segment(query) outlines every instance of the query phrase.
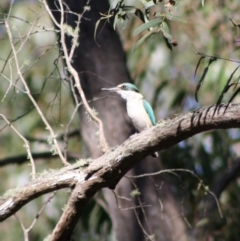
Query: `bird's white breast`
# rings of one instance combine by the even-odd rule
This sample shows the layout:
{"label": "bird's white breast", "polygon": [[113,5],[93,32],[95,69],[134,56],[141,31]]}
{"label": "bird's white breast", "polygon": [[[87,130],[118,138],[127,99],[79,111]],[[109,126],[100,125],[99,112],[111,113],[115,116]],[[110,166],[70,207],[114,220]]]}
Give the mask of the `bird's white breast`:
{"label": "bird's white breast", "polygon": [[135,128],[140,132],[151,127],[152,125],[151,121],[143,105],[143,99],[142,95],[139,94],[138,98],[135,98],[127,99],[127,109],[128,115],[130,118]]}

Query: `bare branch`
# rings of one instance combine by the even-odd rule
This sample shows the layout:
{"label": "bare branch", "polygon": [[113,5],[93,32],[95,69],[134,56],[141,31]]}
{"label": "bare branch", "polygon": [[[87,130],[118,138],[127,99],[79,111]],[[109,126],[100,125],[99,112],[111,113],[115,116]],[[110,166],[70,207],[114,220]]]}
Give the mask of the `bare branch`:
{"label": "bare branch", "polygon": [[[71,48],[70,51],[68,51],[65,40],[66,29],[64,15],[64,11],[63,4],[61,0],[58,1],[60,8],[61,19],[59,24],[53,15],[47,4],[46,0],[43,0],[45,7],[54,23],[60,30],[61,44],[63,50],[64,56],[64,57],[68,70],[73,77],[75,82],[75,86],[78,90],[80,96],[82,100],[84,106],[91,118],[97,123],[99,127],[99,131],[100,145],[103,152],[104,153],[108,151],[109,149],[105,136],[104,137],[103,125],[102,121],[98,118],[94,112],[90,107],[88,103],[82,88],[81,85],[79,76],[77,72],[72,65],[72,59],[74,51],[77,45],[77,41],[73,41],[74,43]],[[82,15],[78,14],[71,12],[71,13],[76,15],[78,16],[78,20],[77,24],[79,24],[82,16],[86,10],[88,8],[84,8]],[[78,32],[74,31],[74,36],[71,37],[74,39],[78,39]],[[78,28],[78,25],[75,27]]]}
{"label": "bare branch", "polygon": [[16,64],[17,72],[25,88],[25,92],[29,98],[36,109],[42,120],[46,126],[46,129],[50,132],[51,138],[51,140],[53,143],[57,153],[60,157],[62,161],[65,165],[68,165],[61,151],[57,141],[56,138],[56,136],[52,128],[48,122],[40,108],[35,100],[31,94],[30,90],[23,76],[20,68],[17,54],[18,52],[15,47],[13,43],[13,40],[12,33],[9,26],[8,19],[6,19],[5,22],[5,24],[9,38],[9,40],[12,50],[14,58],[15,64]]}
{"label": "bare branch", "polygon": [[20,133],[7,119],[4,115],[0,114],[0,115],[10,127],[24,142],[27,153],[27,158],[30,159],[31,164],[32,168],[32,177],[35,178],[36,174],[36,169],[34,161],[32,155],[31,150],[29,144],[29,143],[25,137],[24,139],[24,136],[20,134]]}
{"label": "bare branch", "polygon": [[26,230],[27,233],[29,233],[32,228],[33,228],[36,223],[36,222],[43,211],[47,205],[53,198],[56,194],[57,193],[56,191],[54,192],[50,195],[44,203],[41,208],[37,214],[35,218],[31,224]]}
{"label": "bare branch", "polygon": [[67,153],[68,143],[69,129],[72,122],[78,110],[81,105],[81,103],[79,103],[78,99],[75,93],[72,79],[71,77],[70,82],[71,90],[73,94],[76,105],[75,109],[66,127],[64,137],[63,136],[64,140],[64,144],[65,144],[64,149],[64,153],[66,160],[67,158]]}
{"label": "bare branch", "polygon": [[61,189],[66,188],[70,188],[74,187],[78,183],[84,183],[86,175],[79,169],[81,165],[77,162],[75,165],[67,167],[41,175],[29,184],[24,187],[15,189],[14,190],[10,190],[6,193],[5,193],[3,198],[0,202],[3,203],[0,207],[0,221],[2,221],[9,217],[17,211],[23,206],[27,203],[36,198],[42,195]]}
{"label": "bare branch", "polygon": [[[103,186],[101,181],[102,180],[97,178],[97,182],[96,183],[96,179],[82,184],[79,183],[74,189],[69,199],[66,207],[63,213],[52,234],[49,238],[49,241],[68,240],[68,239],[71,235],[74,228],[81,214],[89,200],[98,190],[98,188],[104,187]],[[95,188],[89,188],[89,186],[93,185],[94,183]],[[97,185],[95,184],[98,183]]]}
{"label": "bare branch", "polygon": [[56,190],[44,203],[43,205],[37,214],[35,218],[31,224],[28,228],[25,227],[23,223],[17,215],[18,214],[14,214],[14,215],[18,222],[19,222],[24,234],[24,241],[29,241],[29,233],[36,223],[39,217],[45,208],[46,206],[51,200],[55,195],[56,194]]}
{"label": "bare branch", "polygon": [[[166,149],[198,133],[215,129],[224,129],[238,127],[240,126],[240,104],[232,104],[226,110],[226,105],[222,105],[215,113],[216,106],[202,108],[174,118],[163,121],[156,126],[141,133],[132,136],[121,145],[113,151],[107,153],[90,163],[88,163],[84,166],[81,162],[41,176],[24,187],[18,189],[6,194],[0,207],[0,221],[4,220],[12,215],[24,205],[34,199],[44,194],[63,188],[75,188],[66,208],[63,213],[62,217],[55,229],[50,240],[66,240],[65,237],[70,236],[77,220],[85,205],[93,195],[103,187],[108,187],[113,189],[122,177],[138,162],[148,155],[158,150]],[[65,223],[64,229],[62,228]]]}
{"label": "bare branch", "polygon": [[194,54],[199,55],[203,57],[206,57],[212,59],[218,59],[225,60],[231,62],[240,64],[240,61],[238,60],[227,58],[219,56],[211,55],[206,54],[198,52],[194,47],[193,53],[194,51]]}

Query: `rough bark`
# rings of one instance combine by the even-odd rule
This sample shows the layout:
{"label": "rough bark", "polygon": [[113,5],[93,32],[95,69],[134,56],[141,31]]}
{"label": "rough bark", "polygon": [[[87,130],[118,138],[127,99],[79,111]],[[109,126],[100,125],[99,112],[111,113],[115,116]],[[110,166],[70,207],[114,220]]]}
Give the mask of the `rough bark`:
{"label": "rough bark", "polygon": [[50,239],[51,240],[65,240],[71,235],[76,222],[89,199],[98,191],[104,187],[113,189],[121,179],[132,167],[138,163],[145,157],[155,151],[159,150],[163,150],[172,146],[200,132],[216,129],[238,128],[240,125],[240,104],[228,106],[223,106],[215,113],[216,107],[208,107],[167,120],[150,129],[131,137],[114,150],[109,152],[94,160],[85,167],[81,167],[79,162],[72,166],[65,167],[52,173],[46,174],[33,181],[26,186],[13,191],[1,201],[0,212],[0,221],[4,220],[12,215],[28,202],[46,193],[63,188],[73,188],[74,190],[66,208]]}
{"label": "rough bark", "polygon": [[[100,12],[104,13],[108,11],[109,7],[108,1],[90,1],[91,10],[85,14],[80,26],[80,31],[79,46],[75,52],[73,65],[78,72],[81,79],[81,83],[88,101],[95,97],[102,96],[101,87],[115,86],[123,82],[131,82],[130,76],[126,67],[125,55],[122,49],[121,43],[117,34],[109,23],[100,24],[98,34],[96,41],[94,39],[95,22],[100,18]],[[129,136],[131,129],[126,114],[124,103],[115,98],[104,98],[90,104],[98,112],[100,117],[104,124],[104,129],[107,141],[111,147],[121,144]],[[138,227],[136,219],[132,210],[128,212],[120,212],[117,208],[115,198],[109,190],[103,190],[105,198],[108,204],[108,212],[113,223],[113,227],[119,240],[140,240],[142,235]],[[89,150],[91,157],[96,158],[102,154],[99,146],[99,142],[97,134],[98,128],[93,122],[89,122],[89,119],[85,112],[84,107],[80,111],[80,124],[81,134]],[[73,11],[81,14],[87,1],[83,0],[79,1],[72,0],[67,2],[68,7]],[[117,192],[121,190],[121,194],[127,196],[131,192],[131,187],[130,183],[123,180],[118,184]],[[76,18],[69,13],[66,18],[68,25],[75,26]],[[49,5],[51,9],[56,9],[54,2],[49,0]],[[58,13],[53,11],[59,22],[60,16]],[[68,37],[67,43],[69,49],[71,45],[71,41]]]}
{"label": "rough bark", "polygon": [[[124,82],[131,82],[128,71],[126,67],[124,53],[118,36],[110,24],[106,22],[98,27],[99,31],[95,42],[94,37],[95,22],[100,18],[100,12],[103,13],[107,12],[109,8],[108,1],[101,1],[93,0],[90,2],[91,10],[85,14],[80,25],[80,31],[79,46],[75,52],[73,65],[78,72],[81,79],[81,83],[86,95],[89,100],[102,95],[100,88],[108,86],[110,82],[112,87]],[[129,135],[130,131],[128,120],[123,102],[118,99],[112,98],[107,98],[91,103],[91,106],[95,108],[104,124],[104,127],[107,140],[111,147],[121,144]],[[147,217],[151,222],[151,230],[157,237],[169,240],[175,240],[177,235],[184,232],[184,227],[180,219],[174,219],[177,228],[173,230],[172,226],[162,220],[161,215],[157,215],[159,204],[159,200],[151,183],[147,182],[139,182],[141,189],[143,200],[152,205],[152,209],[146,209]],[[142,240],[142,233],[132,210],[125,212],[121,212],[117,208],[114,196],[108,190],[104,190],[105,198],[108,203],[108,211],[113,222],[113,226],[119,241],[126,240]],[[89,121],[84,109],[81,109],[80,117],[81,119],[80,124],[81,134],[89,149],[90,155],[94,158],[101,156],[101,152],[98,146],[98,139],[96,134],[98,130],[96,125]],[[163,187],[162,194],[162,202],[166,209],[166,217],[177,216],[174,200],[166,183]],[[69,8],[74,12],[81,13],[87,2],[86,0],[77,1],[72,0],[66,2]],[[124,196],[128,196],[132,188],[130,183],[125,180],[121,180],[118,184],[116,192]],[[147,171],[154,171],[157,167],[151,158],[139,165],[133,172],[139,173],[142,170]],[[74,28],[76,19],[73,14],[66,14],[66,22]],[[53,0],[48,0],[50,8],[57,10]],[[57,11],[53,11],[53,13],[59,21],[60,16]],[[71,39],[67,37],[67,43],[69,50],[71,45]],[[156,178],[156,182],[159,183],[161,179]],[[123,202],[119,204],[123,207]]]}

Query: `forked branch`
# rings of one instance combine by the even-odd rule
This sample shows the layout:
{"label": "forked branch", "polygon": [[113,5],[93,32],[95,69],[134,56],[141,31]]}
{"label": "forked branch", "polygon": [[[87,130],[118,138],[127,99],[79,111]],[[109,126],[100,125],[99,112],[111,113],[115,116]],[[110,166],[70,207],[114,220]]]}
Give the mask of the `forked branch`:
{"label": "forked branch", "polygon": [[41,176],[26,186],[13,191],[7,195],[1,202],[0,211],[0,222],[14,214],[24,205],[34,199],[44,194],[49,193],[62,188],[74,188],[73,192],[59,222],[55,228],[50,238],[51,241],[64,240],[71,235],[75,224],[86,204],[95,193],[104,187],[114,188],[122,177],[137,163],[145,157],[153,152],[166,149],[192,136],[202,132],[217,129],[221,129],[236,128],[240,127],[240,104],[233,104],[228,106],[226,105],[206,107],[176,117],[172,119],[164,120],[159,123],[154,127],[143,132],[132,136],[116,149],[105,154],[99,158],[83,166],[78,163],[71,166],[65,167],[52,173]]}

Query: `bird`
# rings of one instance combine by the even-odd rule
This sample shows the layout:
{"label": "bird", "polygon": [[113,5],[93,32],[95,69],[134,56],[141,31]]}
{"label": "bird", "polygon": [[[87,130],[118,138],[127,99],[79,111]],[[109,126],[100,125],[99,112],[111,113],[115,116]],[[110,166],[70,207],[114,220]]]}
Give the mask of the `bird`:
{"label": "bird", "polygon": [[[115,92],[120,95],[122,99],[126,100],[126,105],[127,113],[133,125],[138,132],[141,132],[156,125],[156,121],[154,113],[152,108],[150,104],[145,100],[143,96],[135,85],[131,83],[122,83],[115,87],[111,88],[101,88],[101,90],[109,91],[111,92]],[[156,152],[151,155],[154,157],[158,157],[158,153]]]}

